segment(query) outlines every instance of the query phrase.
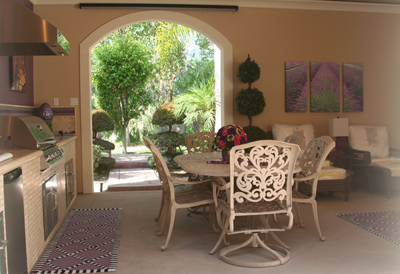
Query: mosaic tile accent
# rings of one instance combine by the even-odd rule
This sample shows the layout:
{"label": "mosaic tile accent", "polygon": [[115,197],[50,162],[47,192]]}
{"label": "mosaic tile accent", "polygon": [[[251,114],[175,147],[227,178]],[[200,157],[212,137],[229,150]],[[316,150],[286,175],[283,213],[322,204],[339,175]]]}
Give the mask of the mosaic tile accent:
{"label": "mosaic tile accent", "polygon": [[34,109],[30,107],[26,107],[10,106],[0,105],[0,116],[32,116],[33,114]]}

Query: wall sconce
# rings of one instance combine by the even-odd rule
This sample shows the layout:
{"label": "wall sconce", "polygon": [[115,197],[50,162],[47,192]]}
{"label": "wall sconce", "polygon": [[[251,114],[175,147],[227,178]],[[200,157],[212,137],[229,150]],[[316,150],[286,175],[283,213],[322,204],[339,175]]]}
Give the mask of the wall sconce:
{"label": "wall sconce", "polygon": [[343,146],[343,138],[349,136],[348,118],[336,118],[334,119],[330,119],[329,122],[329,135],[333,137],[336,137],[336,150],[337,155],[344,155],[345,153],[341,149]]}

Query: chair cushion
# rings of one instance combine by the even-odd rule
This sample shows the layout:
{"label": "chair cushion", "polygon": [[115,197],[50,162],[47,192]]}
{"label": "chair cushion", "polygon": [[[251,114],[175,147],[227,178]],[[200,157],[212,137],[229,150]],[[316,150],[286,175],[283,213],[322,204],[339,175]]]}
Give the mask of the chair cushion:
{"label": "chair cushion", "polygon": [[274,140],[283,141],[284,141],[286,137],[293,134],[297,134],[305,137],[305,141],[303,149],[313,138],[314,140],[314,129],[313,125],[309,124],[297,125],[277,124],[273,124],[272,127],[272,131]]}
{"label": "chair cushion", "polygon": [[371,165],[373,166],[382,167],[391,170],[391,175],[394,176],[400,176],[400,159],[398,158],[388,158],[386,159],[373,159]]}
{"label": "chair cushion", "polygon": [[389,144],[388,129],[383,126],[370,126],[354,125],[350,125],[349,128],[349,143],[352,148],[359,150],[368,151],[371,153],[371,157],[382,158],[387,158],[389,155]]}
{"label": "chair cushion", "polygon": [[345,169],[332,166],[324,166],[321,170],[319,177],[319,180],[330,180],[345,179],[346,177],[346,171]]}

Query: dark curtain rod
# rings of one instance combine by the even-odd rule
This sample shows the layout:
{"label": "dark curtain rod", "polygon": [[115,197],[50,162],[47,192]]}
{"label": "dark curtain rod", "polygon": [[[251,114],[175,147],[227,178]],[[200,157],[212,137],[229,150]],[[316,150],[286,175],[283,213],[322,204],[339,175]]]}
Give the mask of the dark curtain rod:
{"label": "dark curtain rod", "polygon": [[89,3],[80,3],[80,9],[139,9],[162,10],[192,10],[215,11],[238,11],[239,7],[238,6],[218,5],[193,5],[171,4],[127,4],[123,3],[117,4]]}

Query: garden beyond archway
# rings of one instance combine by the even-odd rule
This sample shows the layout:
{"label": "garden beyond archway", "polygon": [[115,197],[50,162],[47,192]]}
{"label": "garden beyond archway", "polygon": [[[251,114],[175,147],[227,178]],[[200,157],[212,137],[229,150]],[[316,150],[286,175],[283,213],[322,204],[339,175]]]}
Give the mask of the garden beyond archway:
{"label": "garden beyond archway", "polygon": [[113,20],[100,27],[85,39],[80,46],[80,83],[81,107],[80,111],[81,123],[81,133],[80,139],[82,151],[81,157],[82,169],[82,186],[78,188],[78,191],[84,193],[93,193],[92,151],[91,114],[91,84],[90,61],[90,51],[98,42],[110,33],[122,27],[140,22],[151,21],[164,21],[184,25],[201,33],[210,39],[218,48],[215,52],[215,58],[216,94],[220,96],[220,112],[216,115],[222,118],[217,122],[220,125],[233,122],[233,96],[232,89],[233,85],[232,46],[227,39],[213,28],[205,23],[193,17],[175,12],[161,11],[145,11],[126,15]]}

